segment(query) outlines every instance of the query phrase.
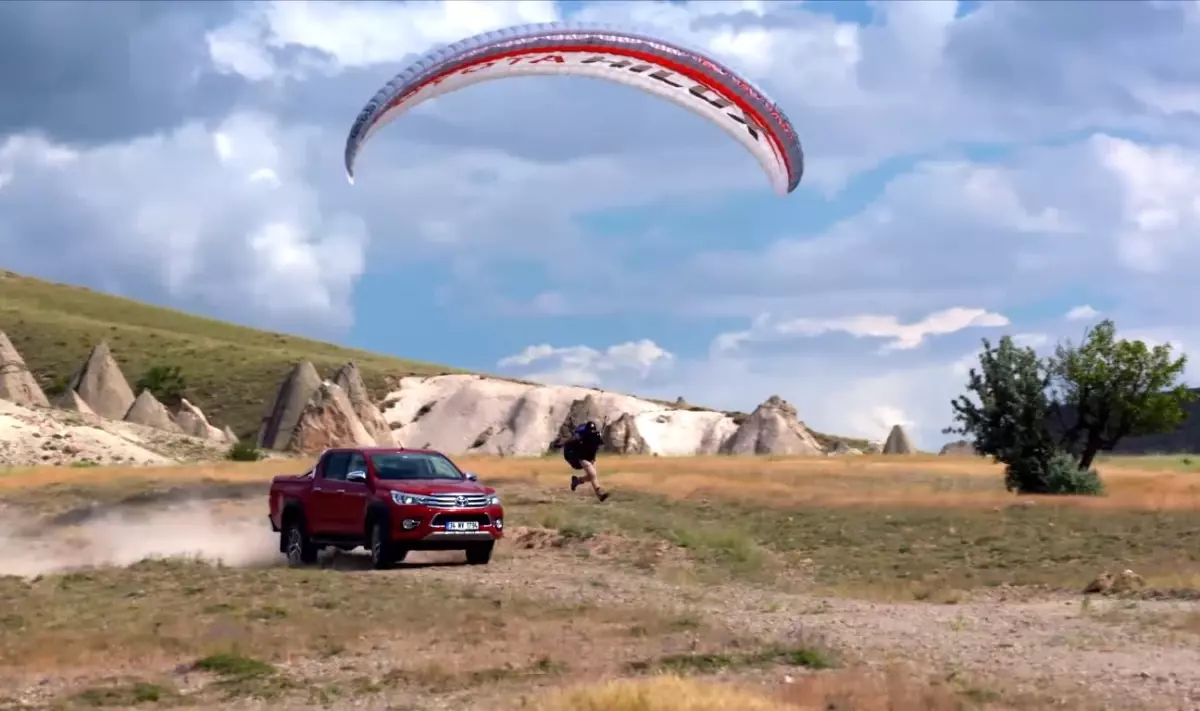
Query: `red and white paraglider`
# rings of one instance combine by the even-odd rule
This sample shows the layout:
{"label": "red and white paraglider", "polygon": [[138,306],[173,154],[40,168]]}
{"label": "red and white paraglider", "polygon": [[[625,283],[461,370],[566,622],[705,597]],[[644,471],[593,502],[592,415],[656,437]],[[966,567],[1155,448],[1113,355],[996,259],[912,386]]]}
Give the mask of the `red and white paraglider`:
{"label": "red and white paraglider", "polygon": [[374,95],[359,114],[350,131],[345,148],[345,167],[349,181],[353,184],[355,159],[365,142],[383,126],[424,101],[484,81],[520,76],[561,74],[596,77],[631,86],[677,104],[713,122],[754,154],[778,195],[787,195],[797,188],[803,173],[803,153],[794,127],[778,106],[750,81],[706,54],[647,34],[602,25],[567,22],[554,22],[513,27],[480,34],[428,53],[392,79]]}

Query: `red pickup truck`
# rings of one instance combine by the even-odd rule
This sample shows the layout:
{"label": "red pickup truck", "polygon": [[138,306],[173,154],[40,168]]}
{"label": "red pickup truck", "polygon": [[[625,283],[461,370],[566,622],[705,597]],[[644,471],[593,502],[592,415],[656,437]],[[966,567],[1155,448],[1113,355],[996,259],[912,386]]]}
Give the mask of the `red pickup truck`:
{"label": "red pickup truck", "polygon": [[301,475],[273,477],[269,493],[271,530],[280,533],[280,550],[293,566],[313,564],[320,548],[333,547],[349,551],[361,545],[370,551],[373,567],[383,569],[403,560],[410,550],[465,550],[468,564],[480,565],[489,563],[495,542],[503,537],[503,509],[496,491],[479,483],[474,474],[460,470],[447,456],[435,451],[398,448],[338,448],[325,451],[311,470]]}

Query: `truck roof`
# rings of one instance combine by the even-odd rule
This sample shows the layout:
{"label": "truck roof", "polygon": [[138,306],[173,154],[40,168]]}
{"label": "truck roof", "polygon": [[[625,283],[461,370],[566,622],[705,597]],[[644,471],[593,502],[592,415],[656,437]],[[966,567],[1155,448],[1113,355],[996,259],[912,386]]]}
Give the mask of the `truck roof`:
{"label": "truck roof", "polygon": [[318,456],[322,456],[329,452],[360,452],[365,454],[376,453],[386,454],[391,453],[404,453],[435,454],[445,456],[443,453],[436,450],[417,448],[410,448],[395,446],[386,447],[380,446],[369,446],[367,447],[332,447],[325,450]]}

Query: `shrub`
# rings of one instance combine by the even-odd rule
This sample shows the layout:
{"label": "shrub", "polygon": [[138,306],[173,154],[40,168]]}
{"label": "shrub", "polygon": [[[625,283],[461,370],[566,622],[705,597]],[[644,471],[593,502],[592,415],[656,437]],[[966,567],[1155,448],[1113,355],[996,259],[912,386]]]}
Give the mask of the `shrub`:
{"label": "shrub", "polygon": [[263,457],[262,453],[256,448],[254,444],[248,441],[239,441],[231,446],[227,454],[227,459],[234,461],[260,461]]}
{"label": "shrub", "polygon": [[1060,450],[1046,455],[1041,453],[1017,459],[1006,467],[1006,485],[1008,489],[1029,494],[1079,495],[1100,495],[1104,493],[1103,481],[1094,469],[1080,469],[1078,457]]}
{"label": "shrub", "polygon": [[179,366],[156,365],[147,370],[136,383],[137,391],[147,390],[161,403],[169,407],[177,407],[183,398],[187,385],[186,380]]}

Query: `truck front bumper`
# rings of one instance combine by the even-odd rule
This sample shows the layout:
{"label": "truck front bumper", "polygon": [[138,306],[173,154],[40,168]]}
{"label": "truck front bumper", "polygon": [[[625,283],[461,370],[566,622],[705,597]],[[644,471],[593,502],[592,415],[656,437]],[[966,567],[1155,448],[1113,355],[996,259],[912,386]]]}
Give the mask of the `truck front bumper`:
{"label": "truck front bumper", "polygon": [[[450,550],[461,549],[477,544],[498,541],[503,537],[504,521],[503,507],[495,506],[479,509],[435,509],[422,506],[394,507],[392,514],[392,539],[396,544],[415,550]],[[451,530],[448,525],[451,521],[475,520],[478,526],[475,530]]]}

